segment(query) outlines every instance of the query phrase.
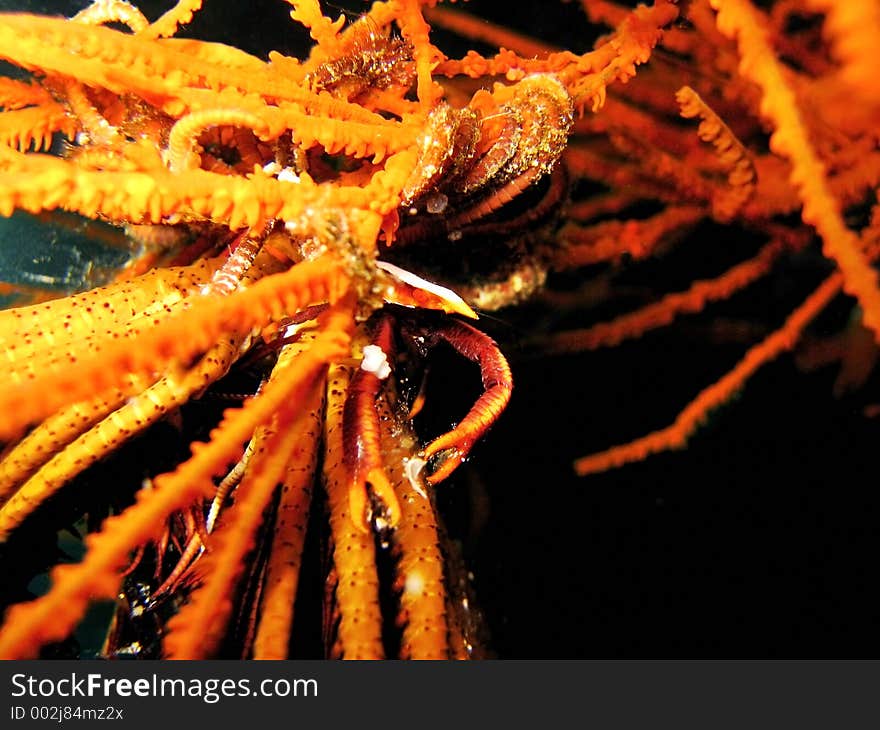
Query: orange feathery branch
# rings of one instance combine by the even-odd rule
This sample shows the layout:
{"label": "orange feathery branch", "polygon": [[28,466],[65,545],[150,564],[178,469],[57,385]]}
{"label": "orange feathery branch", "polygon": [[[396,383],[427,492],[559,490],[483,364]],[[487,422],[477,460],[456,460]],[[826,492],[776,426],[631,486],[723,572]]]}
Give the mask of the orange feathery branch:
{"label": "orange feathery branch", "polygon": [[203,0],[179,0],[176,5],[165,13],[157,20],[141,32],[145,38],[161,38],[171,36],[177,31],[179,25],[184,25],[192,19],[193,14],[201,8]]}
{"label": "orange feathery branch", "polygon": [[842,284],[842,275],[838,271],[828,278],[792,313],[781,328],[750,349],[733,369],[718,381],[705,389],[679,414],[672,425],[625,444],[575,460],[574,465],[575,472],[581,476],[604,471],[629,463],[643,460],[649,455],[668,450],[683,448],[689,438],[699,427],[711,411],[728,401],[760,367],[794,346],[804,329],[839,292]]}
{"label": "orange feathery branch", "polygon": [[865,323],[880,341],[880,291],[877,274],[870,266],[861,252],[858,236],[845,225],[837,203],[829,187],[824,166],[813,147],[799,109],[796,95],[770,45],[761,17],[748,0],[709,0],[717,13],[717,24],[720,31],[728,37],[736,39],[741,57],[740,72],[762,89],[761,112],[773,121],[775,128],[770,141],[771,149],[789,159],[792,165],[791,182],[797,189],[803,201],[802,220],[816,228],[823,240],[823,252],[836,262],[842,274],[844,291],[856,298],[863,310]]}
{"label": "orange feathery branch", "polygon": [[390,0],[390,4],[395,7],[397,20],[404,38],[412,44],[417,76],[417,96],[424,110],[431,110],[443,95],[443,87],[433,79],[434,68],[446,58],[429,40],[429,27],[422,14],[421,4],[435,4],[436,0],[432,3],[426,3],[422,0]]}
{"label": "orange feathery branch", "polygon": [[72,133],[73,127],[71,120],[60,105],[48,101],[40,105],[0,112],[0,144],[15,148],[22,152],[26,151],[32,146],[35,151],[48,150],[51,145],[53,132],[61,131],[68,135]]}
{"label": "orange feathery branch", "polygon": [[[187,603],[168,624],[168,633],[164,642],[164,652],[171,659],[199,659],[212,655],[221,641],[232,609],[231,592],[236,580],[244,568],[246,555],[253,546],[266,504],[282,478],[286,467],[294,452],[315,431],[311,410],[300,410],[300,402],[313,403],[324,384],[322,379],[315,378],[302,401],[290,401],[277,413],[268,426],[259,428],[253,439],[253,449],[240,484],[236,489],[233,506],[225,512],[216,531],[207,540],[208,555],[200,561],[198,568],[204,576]],[[274,373],[275,378],[297,377],[297,364],[295,357]]]}
{"label": "orange feathery branch", "polygon": [[545,352],[556,353],[582,351],[615,346],[627,339],[638,337],[649,331],[669,324],[680,314],[700,312],[708,302],[729,298],[733,293],[748,286],[768,272],[784,248],[780,241],[773,241],[762,248],[756,256],[733,267],[715,279],[694,282],[688,290],[666,295],[659,301],[634,311],[582,330],[570,330],[538,340],[536,344]]}
{"label": "orange feathery branch", "polygon": [[345,22],[345,15],[341,13],[336,20],[332,21],[322,14],[318,0],[287,0],[293,8],[290,13],[291,18],[309,29],[311,36],[318,45],[312,52],[319,51],[322,58],[337,55],[339,48],[339,33]]}
{"label": "orange feathery branch", "polygon": [[[198,363],[181,375],[166,375],[147,388],[139,378],[131,377],[125,389],[120,389],[91,403],[94,412],[101,417],[103,409],[108,413],[90,428],[85,428],[90,422],[81,418],[75,421],[66,433],[57,431],[58,419],[52,417],[32,431],[4,460],[3,474],[7,493],[18,483],[23,470],[32,471],[38,458],[52,456],[44,463],[38,463],[39,469],[15,490],[0,509],[0,534],[8,534],[24,520],[42,502],[61,488],[72,478],[111,453],[125,441],[158,421],[224,375],[240,354],[240,348],[247,335],[237,334],[223,339],[210,348]],[[70,409],[61,411],[66,417],[64,425],[81,412],[80,404],[73,404]],[[44,445],[47,440],[56,448],[63,448],[53,456],[43,448],[32,455],[34,449]],[[128,395],[132,389],[139,391],[134,395]],[[8,458],[10,466],[4,467]]]}
{"label": "orange feathery branch", "polygon": [[[295,444],[281,480],[281,492],[273,529],[273,534],[261,601],[260,617],[255,634],[253,649],[253,659],[283,659],[287,657],[293,619],[294,604],[299,580],[299,574],[322,432],[326,385],[322,384],[311,401],[303,405],[308,421],[303,424],[299,439]],[[288,345],[279,356],[279,360],[287,357]]]}
{"label": "orange feathery branch", "polygon": [[553,255],[553,268],[562,269],[618,259],[626,254],[636,261],[652,255],[667,235],[695,224],[707,215],[700,207],[685,205],[670,205],[663,211],[643,220],[612,220],[586,227],[571,223],[562,227],[560,234],[561,247]]}

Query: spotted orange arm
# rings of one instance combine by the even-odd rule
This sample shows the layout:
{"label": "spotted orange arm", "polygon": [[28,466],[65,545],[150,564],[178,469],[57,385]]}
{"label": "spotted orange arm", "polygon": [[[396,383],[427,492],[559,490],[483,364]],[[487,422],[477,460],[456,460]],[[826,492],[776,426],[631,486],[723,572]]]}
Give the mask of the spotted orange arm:
{"label": "spotted orange arm", "polygon": [[467,457],[475,443],[497,420],[509,401],[513,386],[512,375],[507,361],[494,341],[482,332],[459,321],[449,320],[434,328],[426,338],[426,344],[431,347],[444,340],[463,356],[479,365],[484,391],[461,422],[455,428],[432,441],[422,452],[421,457],[428,460],[437,455],[443,455],[428,478],[427,483],[434,485],[446,479]]}

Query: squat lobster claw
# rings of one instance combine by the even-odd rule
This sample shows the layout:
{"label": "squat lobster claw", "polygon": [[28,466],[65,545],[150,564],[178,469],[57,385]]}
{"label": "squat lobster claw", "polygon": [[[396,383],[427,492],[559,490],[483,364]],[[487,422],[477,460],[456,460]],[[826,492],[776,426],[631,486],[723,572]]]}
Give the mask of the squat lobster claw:
{"label": "squat lobster claw", "polygon": [[428,484],[435,485],[447,478],[467,457],[474,445],[497,420],[509,401],[513,385],[512,376],[509,365],[494,340],[471,326],[455,320],[439,322],[425,337],[425,345],[430,348],[435,346],[439,341],[445,341],[463,356],[479,365],[484,391],[461,422],[453,429],[430,442],[418,456],[426,460],[436,457],[432,473],[425,478]]}
{"label": "squat lobster claw", "polygon": [[[379,437],[380,427],[376,401],[391,370],[394,358],[393,317],[384,312],[376,319],[370,343],[364,347],[361,365],[351,379],[343,411],[343,438],[346,462],[350,480],[349,491],[350,512],[358,526],[367,529],[371,520],[395,527],[399,519],[400,505],[386,474]],[[432,348],[441,341],[449,344],[460,354],[479,365],[485,390],[464,418],[456,427],[429,443],[413,463],[423,464],[435,458],[433,472],[424,478],[428,484],[435,485],[447,478],[467,457],[476,442],[498,418],[509,400],[512,389],[512,377],[508,363],[493,340],[473,327],[455,320],[440,320],[424,330],[413,324],[403,325],[412,337],[417,337],[423,347]],[[382,514],[372,514],[370,495],[373,504]]]}

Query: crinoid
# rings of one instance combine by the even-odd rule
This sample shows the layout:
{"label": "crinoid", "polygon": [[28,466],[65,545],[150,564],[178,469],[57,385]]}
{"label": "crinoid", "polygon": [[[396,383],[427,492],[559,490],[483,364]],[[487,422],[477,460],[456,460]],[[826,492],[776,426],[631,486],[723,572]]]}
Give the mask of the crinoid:
{"label": "crinoid", "polygon": [[[68,19],[0,14],[0,57],[17,69],[0,86],[0,214],[69,212],[124,232],[141,249],[107,286],[59,298],[31,287],[8,290],[33,302],[0,313],[4,359],[0,525],[10,566],[24,543],[39,537],[40,550],[23,575],[54,558],[56,530],[85,532],[83,557],[53,569],[47,592],[9,608],[0,635],[0,656],[76,652],[64,641],[96,600],[115,602],[101,656],[277,658],[318,652],[345,658],[483,657],[485,630],[459,543],[468,528],[490,547],[470,556],[501,655],[555,655],[671,653],[675,634],[689,653],[731,652],[766,615],[740,598],[738,558],[776,600],[815,582],[833,594],[829,570],[775,568],[796,559],[782,534],[805,550],[820,529],[821,508],[790,517],[791,501],[829,500],[828,476],[760,487],[743,449],[763,452],[766,475],[796,424],[826,448],[839,423],[772,404],[795,390],[790,351],[804,368],[843,358],[838,395],[869,381],[880,323],[877,257],[880,93],[861,51],[880,36],[876,2],[755,4],[742,0],[659,1],[639,6],[589,0],[540,11],[554,22],[535,31],[510,8],[388,0],[346,17],[314,0],[276,4],[311,38],[309,51],[264,38],[242,49],[197,26],[201,19],[222,18],[218,3],[181,2],[163,15],[116,0],[101,0]],[[699,427],[742,390],[747,397],[701,436]],[[692,617],[720,615],[725,625],[705,637]],[[799,624],[816,627],[830,615],[820,600]],[[870,437],[869,405],[846,424]],[[700,488],[685,487],[684,467],[703,468]],[[735,424],[757,398],[750,418],[773,433]],[[846,335],[819,337],[850,313]],[[25,577],[8,582],[14,600],[23,598]],[[852,449],[821,461],[867,458]],[[849,499],[877,505],[849,486]]]}

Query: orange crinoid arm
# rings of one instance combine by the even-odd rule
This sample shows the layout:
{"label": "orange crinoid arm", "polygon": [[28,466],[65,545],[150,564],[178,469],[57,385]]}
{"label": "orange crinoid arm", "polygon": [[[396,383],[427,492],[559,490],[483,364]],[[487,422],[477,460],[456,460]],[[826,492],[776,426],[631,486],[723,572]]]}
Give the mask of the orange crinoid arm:
{"label": "orange crinoid arm", "polygon": [[81,563],[60,566],[53,571],[51,591],[36,600],[10,608],[0,635],[0,659],[33,657],[44,643],[63,638],[79,619],[89,602],[99,597],[111,598],[115,593],[120,580],[119,571],[127,560],[130,551],[153,536],[156,528],[174,511],[187,506],[200,497],[210,495],[214,488],[211,478],[223,472],[231,454],[236,453],[259,425],[268,422],[286,403],[306,398],[328,363],[347,357],[349,347],[351,314],[350,303],[333,308],[320,317],[325,329],[297,360],[295,372],[269,385],[240,409],[227,411],[222,422],[212,433],[209,443],[193,444],[193,456],[173,472],[157,478],[153,489],[139,492],[137,502],[119,515],[108,518],[102,525],[102,530],[86,538],[87,552]]}
{"label": "orange crinoid arm", "polygon": [[[224,297],[206,296],[198,298],[178,314],[162,321],[161,326],[151,328],[148,321],[128,337],[95,340],[89,352],[77,352],[77,357],[69,357],[63,353],[44,362],[42,373],[11,374],[12,387],[4,388],[0,397],[0,404],[10,415],[0,427],[0,438],[11,438],[31,423],[46,417],[63,405],[111,388],[124,386],[129,374],[150,372],[172,362],[183,362],[209,347],[225,331],[246,331],[309,304],[338,300],[348,287],[348,280],[335,263],[327,260],[303,263],[287,272],[266,278],[249,288]],[[137,347],[131,346],[136,337]]]}
{"label": "orange crinoid arm", "polygon": [[330,654],[344,659],[377,659],[385,657],[382,639],[382,616],[379,601],[379,579],[375,567],[375,536],[362,528],[362,515],[351,514],[351,474],[345,463],[343,439],[343,414],[346,392],[351,376],[351,368],[341,364],[330,368],[328,376],[327,411],[325,419],[323,478],[328,503],[335,579],[334,603],[335,635]]}
{"label": "orange crinoid arm", "polygon": [[[208,556],[199,563],[198,569],[204,576],[188,602],[168,624],[168,633],[163,645],[166,656],[176,659],[197,659],[212,656],[223,638],[232,610],[231,596],[237,578],[244,568],[248,551],[254,547],[266,504],[292,463],[297,461],[297,452],[306,454],[306,461],[312,461],[320,431],[315,425],[315,413],[321,400],[324,378],[317,377],[300,393],[306,398],[301,401],[291,399],[278,410],[268,425],[258,428],[254,437],[254,449],[235,494],[235,503],[224,515],[217,530],[208,538]],[[304,348],[294,356],[280,357],[269,382],[288,379],[296,380],[299,376],[298,360]],[[299,492],[307,491],[307,485],[300,480],[292,485]],[[301,410],[300,403],[307,403],[310,407]],[[294,596],[290,595],[291,608]]]}

